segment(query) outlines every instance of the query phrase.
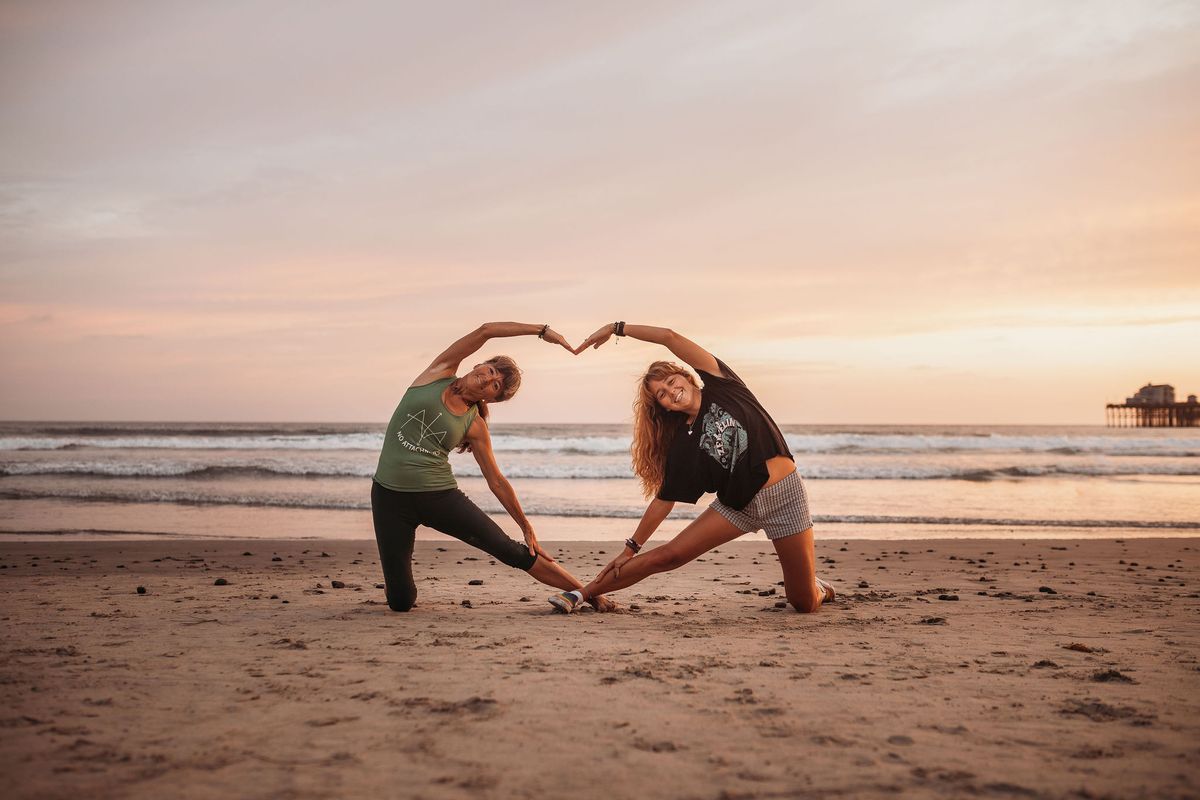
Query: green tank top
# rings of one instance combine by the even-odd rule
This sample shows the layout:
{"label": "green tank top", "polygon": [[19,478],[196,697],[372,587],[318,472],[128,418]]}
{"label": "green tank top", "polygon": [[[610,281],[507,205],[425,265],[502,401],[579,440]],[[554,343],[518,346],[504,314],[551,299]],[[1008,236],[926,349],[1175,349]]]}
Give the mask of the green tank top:
{"label": "green tank top", "polygon": [[477,416],[477,409],[473,406],[462,416],[451,413],[442,402],[442,392],[456,379],[451,377],[408,389],[394,412],[388,425],[374,480],[386,488],[401,492],[438,491],[457,487],[448,459],[450,451],[458,445]]}

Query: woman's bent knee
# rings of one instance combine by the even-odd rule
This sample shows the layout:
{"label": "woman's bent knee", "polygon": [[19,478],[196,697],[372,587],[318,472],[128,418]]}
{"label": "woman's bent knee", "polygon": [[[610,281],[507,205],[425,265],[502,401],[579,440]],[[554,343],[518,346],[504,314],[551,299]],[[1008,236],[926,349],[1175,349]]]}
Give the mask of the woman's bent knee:
{"label": "woman's bent knee", "polygon": [[819,610],[821,603],[819,598],[815,595],[811,597],[789,598],[789,602],[795,611],[802,613],[814,613]]}
{"label": "woman's bent knee", "polygon": [[402,596],[398,597],[388,596],[387,602],[390,609],[395,612],[409,612],[415,604],[416,597],[414,596]]}

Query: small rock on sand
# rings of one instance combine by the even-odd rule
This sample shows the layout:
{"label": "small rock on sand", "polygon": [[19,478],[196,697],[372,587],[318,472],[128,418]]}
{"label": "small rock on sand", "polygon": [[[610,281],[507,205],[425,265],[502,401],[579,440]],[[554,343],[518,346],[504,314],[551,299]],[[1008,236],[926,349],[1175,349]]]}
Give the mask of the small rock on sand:
{"label": "small rock on sand", "polygon": [[331,587],[335,589],[340,589],[345,588],[345,583],[341,581],[337,580],[331,580]]}
{"label": "small rock on sand", "polygon": [[475,586],[483,585],[484,581],[481,579],[473,579],[468,581],[468,585]]}
{"label": "small rock on sand", "polygon": [[227,579],[223,578],[217,578],[212,585],[219,586],[223,586],[228,585]]}
{"label": "small rock on sand", "polygon": [[1090,677],[1091,681],[1098,682],[1134,683],[1134,680],[1115,669],[1095,671]]}
{"label": "small rock on sand", "polygon": [[138,594],[146,594],[147,590],[146,587],[142,586],[138,586],[136,590]]}

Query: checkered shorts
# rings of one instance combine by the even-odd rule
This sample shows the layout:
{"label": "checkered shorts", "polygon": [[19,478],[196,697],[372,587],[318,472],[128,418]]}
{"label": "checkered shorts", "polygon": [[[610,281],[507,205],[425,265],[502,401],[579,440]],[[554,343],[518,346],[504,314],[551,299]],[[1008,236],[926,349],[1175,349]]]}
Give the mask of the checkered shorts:
{"label": "checkered shorts", "polygon": [[805,531],[813,526],[805,486],[798,472],[794,471],[783,479],[759,491],[742,511],[733,509],[715,499],[710,506],[736,527],[746,532],[765,530],[769,540],[779,539]]}

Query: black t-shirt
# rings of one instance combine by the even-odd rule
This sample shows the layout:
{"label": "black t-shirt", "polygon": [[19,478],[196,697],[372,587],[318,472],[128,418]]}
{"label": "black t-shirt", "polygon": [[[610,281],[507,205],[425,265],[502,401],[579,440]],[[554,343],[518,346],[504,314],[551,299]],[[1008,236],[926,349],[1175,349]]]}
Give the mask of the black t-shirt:
{"label": "black t-shirt", "polygon": [[778,427],[740,378],[722,360],[716,359],[722,375],[714,375],[702,370],[696,370],[703,382],[700,412],[692,425],[688,425],[684,414],[679,414],[679,426],[668,451],[664,482],[657,495],[661,500],[694,503],[706,492],[715,492],[723,504],[735,509],[743,509],[767,481],[769,476],[765,462],[778,455],[792,456]]}

